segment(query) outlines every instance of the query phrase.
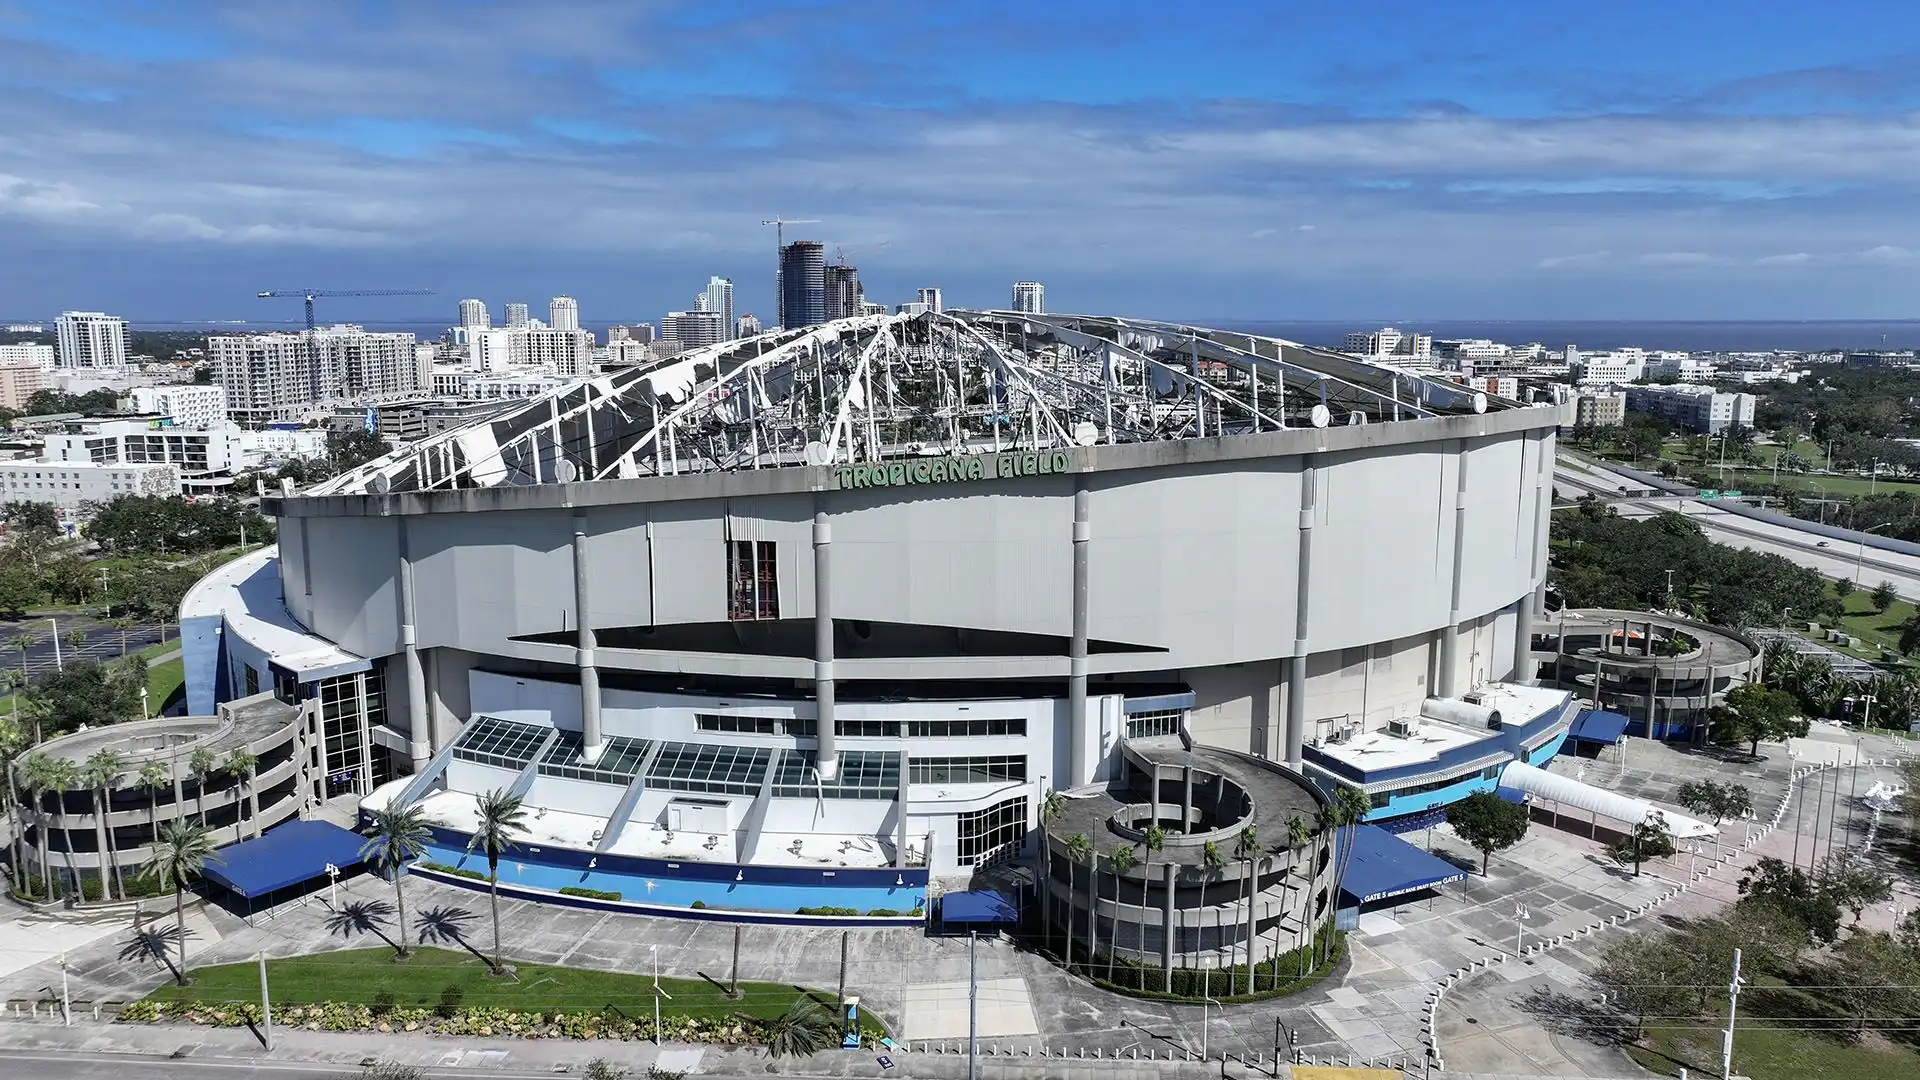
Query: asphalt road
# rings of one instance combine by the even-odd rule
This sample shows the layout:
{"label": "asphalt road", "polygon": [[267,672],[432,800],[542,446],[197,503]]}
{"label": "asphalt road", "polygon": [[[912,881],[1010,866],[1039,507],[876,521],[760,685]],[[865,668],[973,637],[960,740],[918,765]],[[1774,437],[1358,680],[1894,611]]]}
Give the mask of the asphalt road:
{"label": "asphalt road", "polygon": [[[358,1080],[360,1069],[306,1062],[258,1062],[180,1059],[127,1055],[77,1053],[69,1051],[22,1051],[0,1050],[0,1080],[251,1080],[264,1077],[273,1080]],[[485,1077],[489,1080],[550,1080],[556,1074],[552,1069],[534,1070],[485,1069],[477,1070],[422,1068],[421,1075],[438,1080]],[[713,1072],[702,1068],[701,1076],[745,1075]],[[644,1072],[635,1069],[630,1075],[644,1076]]]}
{"label": "asphalt road", "polygon": [[[53,629],[48,620],[43,618],[0,623],[0,668],[20,668],[21,651],[4,644],[17,635],[28,634],[35,636],[35,643],[26,649],[26,668],[31,678],[56,668],[56,644]],[[102,661],[122,656],[122,634],[116,627],[99,625],[93,621],[76,619],[71,623],[62,619],[58,645],[58,661],[63,662],[81,658]],[[164,638],[171,641],[177,636],[171,625],[153,624],[129,628],[125,637],[125,651],[131,653],[160,642]],[[87,639],[78,649],[66,642],[67,633],[79,628]]]}

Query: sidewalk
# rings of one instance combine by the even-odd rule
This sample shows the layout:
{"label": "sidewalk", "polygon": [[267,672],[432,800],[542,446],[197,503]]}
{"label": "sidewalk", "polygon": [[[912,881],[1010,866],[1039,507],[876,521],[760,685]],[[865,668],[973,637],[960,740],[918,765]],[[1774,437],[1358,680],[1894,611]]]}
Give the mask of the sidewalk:
{"label": "sidewalk", "polygon": [[[582,1074],[588,1062],[598,1057],[643,1076],[649,1067],[713,1076],[858,1077],[926,1077],[938,1080],[960,1080],[968,1074],[966,1054],[892,1053],[893,1070],[882,1070],[875,1051],[829,1051],[807,1059],[772,1061],[761,1050],[607,1041],[450,1038],[275,1028],[273,1052],[265,1051],[251,1029],[162,1024],[114,1024],[76,1017],[71,1028],[49,1019],[0,1021],[0,1048],[17,1051],[153,1056],[263,1065],[299,1063],[338,1067],[347,1075],[369,1060],[505,1076]],[[991,1043],[981,1042],[981,1076],[987,1080],[1051,1080],[1056,1077],[1077,1080],[1204,1080],[1222,1075],[1220,1062],[1044,1059],[989,1053]],[[1231,1076],[1272,1076],[1270,1067],[1256,1071],[1235,1063],[1227,1067]]]}

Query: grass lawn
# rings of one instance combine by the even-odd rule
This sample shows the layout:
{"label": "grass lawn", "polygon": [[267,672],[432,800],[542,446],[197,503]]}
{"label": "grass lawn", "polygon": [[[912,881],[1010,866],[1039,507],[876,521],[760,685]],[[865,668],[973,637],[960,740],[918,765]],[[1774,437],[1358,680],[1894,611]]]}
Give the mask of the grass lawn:
{"label": "grass lawn", "polygon": [[[1878,580],[1869,574],[1863,577],[1863,584],[1842,600],[1846,613],[1837,628],[1864,641],[1865,647],[1842,647],[1824,640],[1824,635],[1802,634],[1830,648],[1875,663],[1881,662],[1880,648],[1893,649],[1897,646],[1902,624],[1915,614],[1915,604],[1904,599],[1896,599],[1884,614],[1875,611],[1869,593]],[[1830,583],[1827,591],[1832,595],[1839,595]]]}
{"label": "grass lawn", "polygon": [[[1793,1029],[1761,1023],[1750,1025],[1743,1015],[1735,1036],[1733,1072],[1759,1080],[1882,1080],[1920,1075],[1920,1051],[1875,1035],[1856,1043],[1844,1033]],[[1715,1019],[1692,1026],[1649,1027],[1645,1045],[1630,1047],[1628,1051],[1636,1062],[1660,1075],[1677,1076],[1682,1065],[1694,1076],[1718,1076],[1725,1014],[1721,1012]],[[1743,994],[1742,1013],[1764,1005],[1773,1016],[1798,1012],[1805,1002],[1772,1001],[1776,998],[1807,999],[1807,995],[1775,988],[1753,993],[1751,1002]],[[1808,1022],[1789,1019],[1788,1024]]]}
{"label": "grass lawn", "polygon": [[164,714],[169,707],[173,705],[176,697],[184,696],[184,664],[181,658],[177,657],[164,663],[150,666],[148,672],[148,707],[157,714]]}
{"label": "grass lawn", "polygon": [[[433,1007],[448,986],[459,986],[464,1007],[596,1013],[610,1008],[651,1015],[652,976],[516,963],[517,979],[488,979],[484,962],[467,951],[422,947],[405,963],[396,963],[391,948],[363,949],[268,961],[268,979],[275,1004],[372,1004],[383,989],[400,1008]],[[716,1018],[742,1013],[764,1018],[780,1015],[802,994],[809,994],[831,1009],[838,1007],[831,993],[772,983],[741,983],[742,998],[726,998],[723,972],[711,973],[719,982],[661,977],[660,985],[672,998],[662,1004],[662,1015]],[[253,962],[193,968],[194,986],[183,988],[170,983],[152,992],[147,1001],[247,1002],[259,999],[258,966]],[[478,946],[491,937],[483,919],[468,928]]]}

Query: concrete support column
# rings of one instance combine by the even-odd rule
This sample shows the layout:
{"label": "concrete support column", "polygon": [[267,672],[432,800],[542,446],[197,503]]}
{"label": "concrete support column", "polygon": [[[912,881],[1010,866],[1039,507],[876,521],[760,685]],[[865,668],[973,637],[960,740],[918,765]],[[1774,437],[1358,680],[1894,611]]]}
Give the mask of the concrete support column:
{"label": "concrete support column", "polygon": [[577,664],[579,671],[583,732],[581,757],[589,765],[598,760],[605,748],[601,723],[601,696],[595,652],[597,641],[588,616],[591,593],[591,577],[587,551],[586,517],[584,511],[576,510],[573,515],[573,535],[572,548],[575,594],[575,615],[577,626]]}
{"label": "concrete support column", "polygon": [[[425,674],[417,642],[418,605],[413,562],[411,557],[409,519],[403,516],[397,521],[400,571],[400,631],[407,688],[408,716],[408,736],[410,743],[431,742],[432,718],[428,711]],[[429,757],[410,753],[410,770],[417,772],[425,768]],[[425,740],[421,738],[423,730],[428,734]],[[364,723],[364,699],[362,705],[362,718]]]}
{"label": "concrete support column", "polygon": [[1534,625],[1544,605],[1544,565],[1552,499],[1552,468],[1555,450],[1547,438],[1537,439],[1538,457],[1535,486],[1534,541],[1530,564],[1529,591],[1516,606],[1515,647],[1513,681],[1528,685],[1535,681],[1537,666],[1533,661],[1531,643]]}
{"label": "concrete support column", "polygon": [[904,743],[899,753],[899,773],[896,798],[897,802],[896,854],[894,864],[896,868],[905,868],[907,864],[906,852],[907,844],[908,793],[909,789],[911,764],[909,752]]}
{"label": "concrete support column", "polygon": [[1187,762],[1183,770],[1183,795],[1181,807],[1180,833],[1185,834],[1193,832],[1192,819],[1193,809],[1194,769],[1191,752],[1189,751]]}
{"label": "concrete support column", "polygon": [[823,504],[817,501],[812,530],[815,591],[815,632],[814,685],[817,708],[817,733],[816,770],[823,783],[836,779],[838,762],[835,744],[835,706],[834,645],[832,609],[831,527]]}
{"label": "concrete support column", "polygon": [[1175,943],[1178,931],[1176,899],[1176,883],[1178,868],[1174,862],[1163,863],[1163,898],[1162,911],[1163,941],[1162,946],[1163,988],[1170,987],[1170,982]]}
{"label": "concrete support column", "polygon": [[1295,637],[1289,662],[1285,736],[1285,764],[1297,772],[1302,771],[1306,721],[1305,713],[1309,633],[1312,549],[1317,501],[1317,473],[1310,463],[1303,459],[1298,534]]}
{"label": "concrete support column", "polygon": [[1069,706],[1073,773],[1069,787],[1084,784],[1092,780],[1096,767],[1090,745],[1092,737],[1087,705],[1088,607],[1089,579],[1090,495],[1082,480],[1075,489],[1072,532],[1072,568],[1071,635],[1069,646]]}
{"label": "concrete support column", "polygon": [[1457,653],[1460,632],[1467,516],[1469,444],[1463,439],[1456,456],[1457,478],[1454,514],[1454,537],[1452,555],[1450,600],[1446,626],[1442,633],[1438,678],[1437,696],[1447,699],[1458,695]]}

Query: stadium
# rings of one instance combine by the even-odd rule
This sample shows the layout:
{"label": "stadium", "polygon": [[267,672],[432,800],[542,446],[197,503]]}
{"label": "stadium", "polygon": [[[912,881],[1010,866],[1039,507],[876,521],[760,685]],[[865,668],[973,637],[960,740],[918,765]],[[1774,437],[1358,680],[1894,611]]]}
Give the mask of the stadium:
{"label": "stadium", "polygon": [[[1533,625],[1544,575],[1556,407],[1525,407],[1434,378],[1262,336],[1127,318],[955,311],[847,319],[726,342],[654,366],[610,372],[416,444],[304,492],[269,498],[279,545],[216,571],[189,595],[181,612],[192,712],[256,692],[320,704],[328,791],[422,805],[439,825],[434,860],[458,865],[476,793],[504,787],[526,795],[534,835],[502,885],[550,894],[573,885],[669,908],[786,912],[825,905],[884,917],[920,908],[929,879],[971,873],[1035,849],[1049,792],[1118,804],[1088,816],[1124,831],[1165,815],[1178,833],[1316,809],[1336,784],[1363,792],[1373,821],[1411,823],[1471,791],[1493,789],[1506,762],[1538,763],[1558,750],[1571,722],[1569,694],[1532,686]],[[1267,918],[1299,922],[1312,889],[1276,885]],[[1167,948],[1140,938],[1143,959]]]}

